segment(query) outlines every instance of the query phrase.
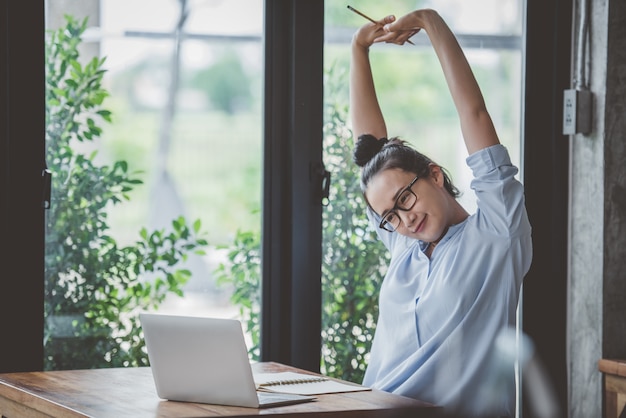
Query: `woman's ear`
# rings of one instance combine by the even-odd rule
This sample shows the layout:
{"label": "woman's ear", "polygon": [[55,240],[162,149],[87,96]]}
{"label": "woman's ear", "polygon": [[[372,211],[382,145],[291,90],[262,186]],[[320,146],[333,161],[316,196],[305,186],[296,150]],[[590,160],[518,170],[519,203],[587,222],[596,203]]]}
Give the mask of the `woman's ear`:
{"label": "woman's ear", "polygon": [[444,178],[443,173],[441,169],[441,167],[436,164],[430,162],[429,167],[430,171],[430,175],[436,185],[440,186],[444,186]]}

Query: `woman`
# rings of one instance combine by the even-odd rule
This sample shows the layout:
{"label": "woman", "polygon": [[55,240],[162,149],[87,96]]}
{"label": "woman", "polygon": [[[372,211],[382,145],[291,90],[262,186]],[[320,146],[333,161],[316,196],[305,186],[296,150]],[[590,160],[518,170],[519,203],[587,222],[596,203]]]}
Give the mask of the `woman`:
{"label": "woman", "polygon": [[[390,264],[381,288],[379,317],[364,385],[441,405],[449,412],[466,416],[514,416],[516,389],[497,380],[513,378],[513,364],[494,372],[494,344],[501,333],[514,326],[521,283],[531,264],[531,228],[525,211],[523,186],[514,177],[519,170],[511,163],[507,150],[500,142],[471,69],[454,35],[436,10],[415,10],[396,20],[393,15],[363,26],[353,35],[350,80],[350,108],[353,133],[358,139],[354,152],[355,162],[362,168],[361,185],[368,207],[368,217],[391,254]],[[459,117],[462,134],[469,155],[466,161],[473,173],[472,187],[477,197],[477,211],[471,215],[455,200],[458,194],[445,170],[398,138],[388,139],[387,129],[376,95],[368,52],[373,43],[385,42],[402,45],[420,30],[427,34],[439,60]]]}

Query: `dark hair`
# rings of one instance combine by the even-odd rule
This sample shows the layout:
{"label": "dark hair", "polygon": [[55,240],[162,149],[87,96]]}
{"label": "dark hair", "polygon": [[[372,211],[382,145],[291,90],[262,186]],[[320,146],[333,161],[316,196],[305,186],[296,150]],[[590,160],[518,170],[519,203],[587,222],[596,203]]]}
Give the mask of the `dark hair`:
{"label": "dark hair", "polygon": [[428,176],[430,172],[430,164],[434,164],[440,167],[444,178],[444,186],[447,192],[455,198],[460,197],[460,192],[453,184],[447,171],[427,157],[416,150],[409,144],[405,141],[397,137],[389,139],[385,138],[378,139],[370,134],[359,135],[353,154],[353,161],[360,167],[362,167],[361,178],[361,188],[364,193],[370,181],[375,175],[384,170],[397,168],[407,172],[415,173],[417,176],[424,177]]}

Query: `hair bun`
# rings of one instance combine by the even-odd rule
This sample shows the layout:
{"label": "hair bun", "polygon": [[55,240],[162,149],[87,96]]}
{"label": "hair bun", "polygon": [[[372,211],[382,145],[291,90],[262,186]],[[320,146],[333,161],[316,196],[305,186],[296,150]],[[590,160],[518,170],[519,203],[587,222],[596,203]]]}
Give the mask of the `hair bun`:
{"label": "hair bun", "polygon": [[378,139],[372,135],[368,134],[364,134],[359,137],[354,149],[353,156],[353,160],[357,166],[362,167],[376,155],[389,141],[387,138]]}

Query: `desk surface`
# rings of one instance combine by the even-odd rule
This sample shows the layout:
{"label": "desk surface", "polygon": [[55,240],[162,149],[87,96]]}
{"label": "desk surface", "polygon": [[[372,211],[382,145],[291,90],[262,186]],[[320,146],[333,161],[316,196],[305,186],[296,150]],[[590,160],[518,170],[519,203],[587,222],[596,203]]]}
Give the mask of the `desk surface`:
{"label": "desk surface", "polygon": [[[430,404],[376,390],[371,391],[318,395],[315,401],[301,404],[261,409],[166,401],[157,397],[150,367],[124,368],[81,370],[14,373],[0,374],[0,416],[9,418],[20,417],[94,417],[98,418],[117,417],[191,417],[238,416],[262,415],[267,416],[282,416],[300,414],[310,417],[320,416],[329,417],[429,417],[436,416],[441,410]],[[302,370],[275,363],[259,363],[252,366],[255,371],[262,372],[294,371],[309,373]]]}

